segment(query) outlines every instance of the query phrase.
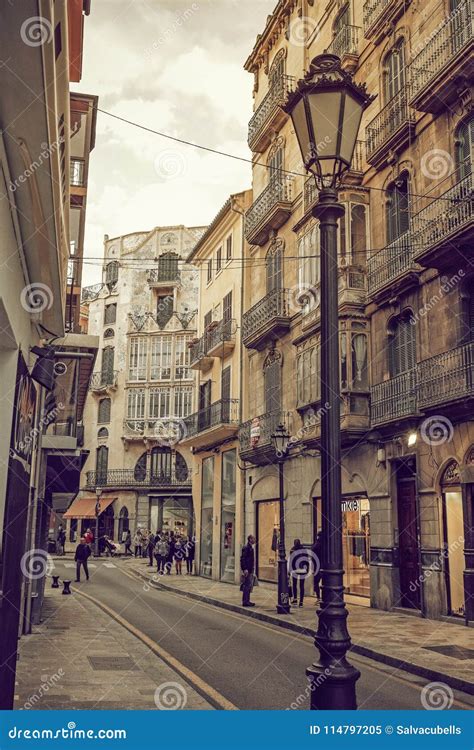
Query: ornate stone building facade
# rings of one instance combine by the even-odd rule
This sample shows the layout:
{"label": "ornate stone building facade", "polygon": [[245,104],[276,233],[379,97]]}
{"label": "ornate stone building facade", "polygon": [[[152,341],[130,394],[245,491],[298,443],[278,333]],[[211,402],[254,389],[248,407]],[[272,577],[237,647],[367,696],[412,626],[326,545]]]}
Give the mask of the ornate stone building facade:
{"label": "ornate stone building facade", "polygon": [[240,429],[240,455],[247,467],[245,483],[246,533],[256,533],[259,577],[276,581],[278,525],[278,485],[269,436],[281,421],[294,438],[285,466],[287,548],[295,537],[311,544],[320,525],[319,410],[324,409],[318,392],[320,319],[319,231],[310,209],[318,197],[313,183],[306,179],[292,125],[280,106],[315,56],[327,50],[339,56],[344,66],[377,97],[364,115],[352,164],[339,195],[346,211],[339,225],[339,287],[344,566],[347,593],[356,603],[363,596],[376,608],[412,608],[431,618],[452,615],[473,619],[473,412],[474,376],[472,244],[472,3],[466,0],[331,2],[324,6],[305,0],[280,0],[244,66],[254,77],[254,112],[247,137],[254,156],[253,201],[244,218],[247,249],[242,330],[244,348],[243,423]]}
{"label": "ornate stone building facade", "polygon": [[188,534],[193,533],[193,515],[190,452],[179,444],[183,432],[184,420],[193,410],[193,373],[190,367],[189,343],[196,334],[198,281],[196,269],[186,261],[205,228],[172,226],[105,240],[103,283],[84,290],[89,309],[88,320],[89,332],[100,337],[98,370],[92,377],[85,415],[86,431],[85,440],[90,453],[81,477],[82,493],[69,511],[68,536],[71,543],[84,526],[93,524],[93,506],[100,491],[100,531],[121,542],[125,530],[138,528],[171,530]]}

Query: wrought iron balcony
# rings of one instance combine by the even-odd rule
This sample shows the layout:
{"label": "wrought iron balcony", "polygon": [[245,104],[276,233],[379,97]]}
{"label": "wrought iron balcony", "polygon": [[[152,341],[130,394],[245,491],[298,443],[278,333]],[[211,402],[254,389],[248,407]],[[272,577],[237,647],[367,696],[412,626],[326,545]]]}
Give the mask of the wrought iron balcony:
{"label": "wrought iron balcony", "polygon": [[254,113],[249,123],[248,134],[248,145],[253,152],[263,152],[268,146],[271,139],[272,132],[278,132],[287,118],[281,107],[285,103],[289,93],[294,90],[295,80],[292,76],[281,75],[271,87]]}
{"label": "wrought iron balcony", "polygon": [[158,268],[149,269],[147,273],[147,280],[150,287],[163,290],[166,289],[172,289],[180,285],[181,277],[179,269],[171,267],[169,264],[164,263],[160,263]]}
{"label": "wrought iron balcony", "polygon": [[261,350],[268,341],[275,340],[280,337],[289,330],[291,317],[289,289],[274,289],[249,309],[242,317],[242,342],[247,348]]}
{"label": "wrought iron balcony", "polygon": [[191,487],[192,480],[189,472],[185,466],[181,468],[176,468],[166,472],[154,473],[149,470],[143,471],[139,469],[117,469],[105,471],[90,471],[86,472],[85,489],[93,489],[97,487],[114,488],[157,487]]}
{"label": "wrought iron balcony", "polygon": [[175,445],[182,439],[185,433],[184,420],[182,417],[172,416],[161,418],[131,418],[123,420],[123,426],[122,439],[127,442],[139,441],[143,442],[143,440],[160,442],[169,445]]}
{"label": "wrought iron balcony", "polygon": [[291,176],[281,174],[271,179],[267,186],[254,202],[245,214],[245,234],[247,241],[251,244],[264,245],[268,240],[271,230],[277,230],[290,218],[292,208],[293,180]]}
{"label": "wrought iron balcony", "polygon": [[235,335],[237,327],[235,319],[226,320],[222,320],[212,326],[207,333],[206,344],[207,349],[206,354],[211,357],[217,357],[224,358],[235,348]]}
{"label": "wrought iron balcony", "polygon": [[117,386],[118,370],[107,372],[103,372],[99,371],[92,374],[90,381],[89,388],[91,391],[100,392],[110,389],[115,389]]}
{"label": "wrought iron balcony", "polygon": [[439,27],[434,35],[422,40],[422,49],[414,58],[410,66],[410,76],[412,83],[410,104],[419,111],[437,113],[458,97],[460,77],[468,81],[474,74],[474,36],[473,32],[474,14],[474,0],[464,0],[450,14],[443,25]]}
{"label": "wrought iron balcony", "polygon": [[275,453],[272,445],[271,436],[279,425],[282,424],[289,430],[289,412],[278,411],[276,410],[258,416],[243,423],[239,429],[240,455],[242,459],[256,465],[271,463],[275,460]]}
{"label": "wrought iron balcony", "polygon": [[360,27],[354,26],[348,24],[341,27],[329,46],[327,51],[338,56],[341,60],[342,67],[352,73],[357,66]]}
{"label": "wrought iron balcony", "polygon": [[81,301],[84,302],[88,302],[93,300],[97,298],[100,292],[103,288],[105,286],[104,283],[98,283],[93,285],[82,288]]}
{"label": "wrought iron balcony", "polygon": [[[370,427],[369,410],[369,397],[368,393],[345,391],[340,395],[340,422],[341,442],[343,446],[348,446],[359,440]],[[322,435],[322,414],[324,408],[320,400],[315,403],[297,406],[303,420],[300,436],[301,441],[308,447],[320,448]]]}
{"label": "wrought iron balcony", "polygon": [[410,4],[412,0],[365,0],[363,7],[363,20],[364,36],[368,39],[373,38],[375,44],[379,43],[389,28],[389,23],[394,22],[403,14]]}
{"label": "wrought iron balcony", "polygon": [[415,124],[415,117],[414,110],[408,105],[407,94],[404,87],[395,95],[367,126],[366,133],[367,162],[376,167],[382,167],[387,161],[389,152],[400,151],[407,146],[414,134]]}
{"label": "wrought iron balcony", "polygon": [[474,395],[474,344],[473,342],[434,356],[421,362],[418,366],[419,398],[419,406],[423,409],[435,407]]}
{"label": "wrought iron balcony", "polygon": [[371,424],[374,426],[407,418],[417,414],[417,369],[414,368],[371,387]]}
{"label": "wrought iron balcony", "polygon": [[214,359],[208,355],[209,341],[209,335],[206,331],[201,337],[191,342],[190,343],[190,365],[191,369],[199,370],[202,372],[208,371],[211,367]]}
{"label": "wrought iron balcony", "polygon": [[417,278],[415,273],[420,270],[413,258],[413,241],[411,231],[405,233],[368,259],[368,296],[376,299],[389,292],[395,286]]}
{"label": "wrought iron balcony", "polygon": [[182,443],[198,447],[207,443],[218,443],[236,434],[239,421],[239,401],[235,399],[221,399],[183,419],[183,434]]}
{"label": "wrought iron balcony", "polygon": [[412,222],[414,247],[415,251],[414,256],[417,262],[429,267],[444,267],[455,262],[462,261],[471,254],[471,248],[474,237],[474,174],[469,174],[438,198],[433,200],[429,205],[413,216]]}

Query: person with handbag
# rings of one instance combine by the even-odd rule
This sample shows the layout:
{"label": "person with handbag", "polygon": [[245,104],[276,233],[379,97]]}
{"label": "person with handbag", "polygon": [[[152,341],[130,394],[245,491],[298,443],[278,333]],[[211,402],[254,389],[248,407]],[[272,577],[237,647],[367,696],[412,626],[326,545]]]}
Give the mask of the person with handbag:
{"label": "person with handbag", "polygon": [[303,607],[305,588],[305,580],[309,573],[309,558],[306,550],[299,539],[295,539],[293,546],[290,551],[288,563],[292,597],[292,604],[297,604],[298,588],[299,584],[299,606]]}
{"label": "person with handbag", "polygon": [[250,601],[250,597],[254,582],[255,556],[253,546],[256,541],[254,535],[248,535],[247,544],[242,548],[240,561],[241,569],[241,580],[242,602],[242,606],[247,607],[255,606],[255,603]]}

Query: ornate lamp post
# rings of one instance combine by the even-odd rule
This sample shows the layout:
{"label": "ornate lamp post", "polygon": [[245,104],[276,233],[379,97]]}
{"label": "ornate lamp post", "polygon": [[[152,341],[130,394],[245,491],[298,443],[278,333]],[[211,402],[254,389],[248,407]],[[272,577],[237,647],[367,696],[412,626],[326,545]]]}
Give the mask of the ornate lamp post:
{"label": "ornate lamp post", "polygon": [[96,493],[97,499],[95,509],[95,527],[94,550],[94,557],[100,557],[99,544],[99,526],[100,504],[100,499],[102,492],[102,487],[96,487]]}
{"label": "ornate lamp post", "polygon": [[271,441],[277,458],[279,477],[279,532],[278,559],[278,591],[277,612],[280,614],[289,614],[290,610],[288,581],[288,574],[285,544],[284,490],[284,461],[285,461],[290,437],[284,426],[280,424],[271,436]]}
{"label": "ornate lamp post", "polygon": [[351,643],[347,627],[347,610],[344,602],[342,540],[340,416],[337,250],[337,224],[345,209],[338,201],[338,191],[343,176],[350,166],[363,112],[372,100],[363,86],[354,83],[351,76],[341,69],[339,57],[325,53],[314,58],[307,73],[290,96],[284,108],[291,116],[306,170],[313,174],[320,195],[312,213],[320,223],[321,265],[321,397],[324,408],[321,427],[322,539],[322,601],[318,614],[319,621],[315,644],[319,651],[319,660],[307,669],[307,674],[312,681],[311,709],[357,709],[355,683],[361,674],[345,658]]}

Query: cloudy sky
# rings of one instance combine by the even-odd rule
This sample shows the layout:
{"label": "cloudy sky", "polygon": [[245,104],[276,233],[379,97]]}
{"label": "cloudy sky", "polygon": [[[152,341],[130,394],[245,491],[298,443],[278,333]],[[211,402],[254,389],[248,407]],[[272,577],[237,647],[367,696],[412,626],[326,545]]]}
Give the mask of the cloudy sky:
{"label": "cloudy sky", "polygon": [[[82,82],[73,89],[98,95],[100,108],[148,127],[188,140],[246,157],[250,156],[246,142],[247,126],[252,110],[252,75],[243,70],[243,64],[277,0],[93,0],[90,16],[85,19],[85,50]],[[145,132],[99,112],[96,145],[91,157],[85,251],[84,286],[99,281],[104,234],[112,236],[173,224],[200,225],[210,222],[229,194],[250,186],[250,165],[197,150]]]}

